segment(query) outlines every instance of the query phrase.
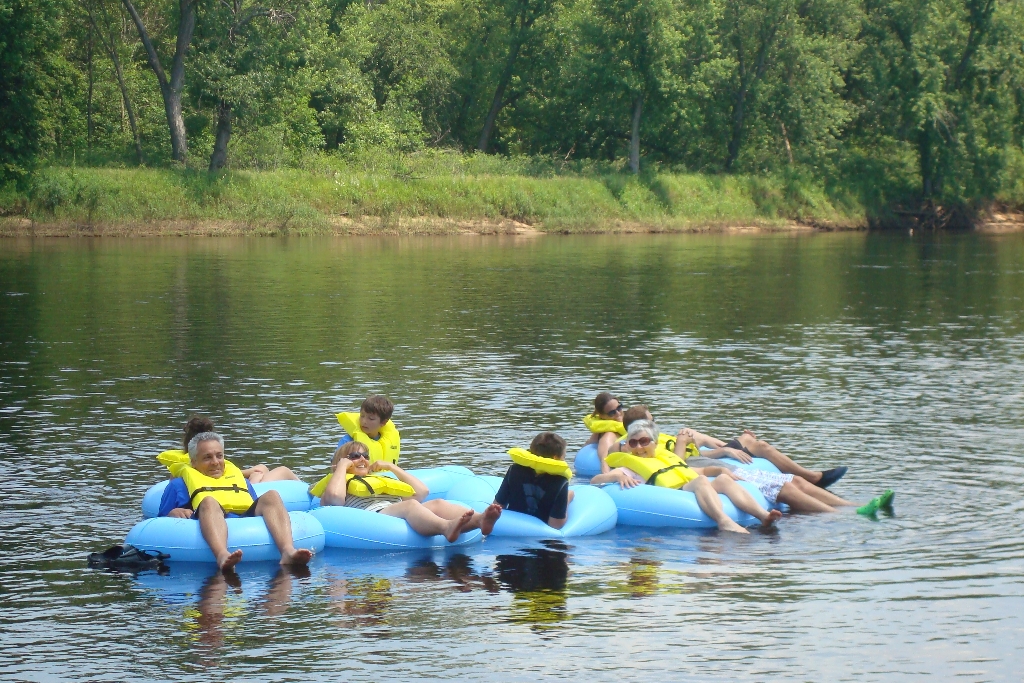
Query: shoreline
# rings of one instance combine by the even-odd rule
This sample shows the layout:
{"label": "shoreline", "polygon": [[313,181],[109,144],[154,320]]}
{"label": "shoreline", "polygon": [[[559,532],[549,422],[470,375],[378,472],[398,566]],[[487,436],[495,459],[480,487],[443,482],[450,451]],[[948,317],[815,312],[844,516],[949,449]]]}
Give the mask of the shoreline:
{"label": "shoreline", "polygon": [[712,222],[689,224],[670,224],[624,221],[611,222],[591,228],[576,228],[569,230],[559,227],[547,229],[542,223],[530,224],[510,219],[443,219],[431,217],[406,217],[388,220],[366,215],[360,219],[334,218],[327,227],[308,232],[297,226],[265,224],[249,224],[237,221],[208,220],[97,221],[90,224],[71,221],[39,221],[18,217],[0,217],[0,238],[66,238],[85,237],[100,238],[217,237],[345,236],[353,237],[374,236],[511,236],[532,238],[550,235],[664,234],[739,234],[806,233],[868,230],[866,225],[827,226],[790,221],[737,222]]}

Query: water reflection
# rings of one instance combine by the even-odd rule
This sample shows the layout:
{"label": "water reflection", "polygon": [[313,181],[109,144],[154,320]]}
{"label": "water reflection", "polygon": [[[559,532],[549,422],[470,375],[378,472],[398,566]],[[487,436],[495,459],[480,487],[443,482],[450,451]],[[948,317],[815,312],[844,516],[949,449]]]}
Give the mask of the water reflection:
{"label": "water reflection", "polygon": [[341,627],[382,626],[387,624],[388,613],[395,599],[391,579],[371,576],[348,578],[334,576],[329,579],[329,590],[330,604],[335,616],[331,623]]}
{"label": "water reflection", "polygon": [[545,541],[543,548],[527,548],[515,553],[497,555],[495,562],[495,574],[503,586],[514,595],[510,610],[510,620],[514,623],[526,624],[537,630],[549,627],[565,620],[569,617],[567,606],[569,565],[567,552],[570,548],[560,541]]}
{"label": "water reflection", "polygon": [[470,592],[475,589],[481,589],[491,593],[496,593],[500,591],[499,583],[490,575],[480,573],[474,568],[472,559],[464,553],[455,553],[448,557],[441,563],[431,559],[423,559],[413,563],[406,572],[406,577],[410,582],[417,583],[432,581],[447,581],[453,583],[455,591],[464,592]]}

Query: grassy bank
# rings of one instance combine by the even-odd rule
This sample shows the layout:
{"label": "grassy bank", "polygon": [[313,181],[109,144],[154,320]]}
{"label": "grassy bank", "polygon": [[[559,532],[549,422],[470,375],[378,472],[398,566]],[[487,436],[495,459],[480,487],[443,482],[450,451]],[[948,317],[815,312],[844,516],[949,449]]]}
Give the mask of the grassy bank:
{"label": "grassy bank", "polygon": [[226,234],[266,234],[512,232],[527,227],[547,232],[678,231],[752,226],[779,228],[795,223],[855,228],[866,224],[863,208],[837,201],[813,183],[780,176],[719,176],[654,172],[635,176],[610,168],[559,168],[534,161],[451,155],[434,155],[347,163],[322,161],[302,169],[228,172],[213,176],[200,172],[174,169],[50,168],[39,172],[26,190],[0,192],[4,234],[39,232],[50,234],[97,233],[132,234],[203,232]]}

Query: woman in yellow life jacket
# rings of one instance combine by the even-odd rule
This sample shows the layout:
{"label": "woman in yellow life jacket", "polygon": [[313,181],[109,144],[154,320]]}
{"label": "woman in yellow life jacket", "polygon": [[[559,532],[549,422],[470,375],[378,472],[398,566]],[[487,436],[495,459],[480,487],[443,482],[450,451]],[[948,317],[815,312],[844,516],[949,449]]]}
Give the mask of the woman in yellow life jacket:
{"label": "woman in yellow life jacket", "polygon": [[[720,530],[741,533],[749,533],[725,514],[717,494],[725,494],[737,508],[759,519],[764,527],[772,526],[782,515],[778,510],[768,511],[761,507],[752,496],[731,477],[726,469],[717,467],[689,468],[678,456],[658,446],[659,429],[651,420],[640,420],[630,423],[626,442],[630,453],[613,453],[608,456],[609,465],[618,465],[613,470],[590,479],[592,484],[619,483],[624,489],[651,483],[694,493],[699,507],[717,523]],[[715,476],[714,481],[709,480],[707,476]]]}
{"label": "woman in yellow life jacket", "polygon": [[601,392],[594,398],[594,412],[584,417],[583,422],[592,433],[585,445],[596,444],[602,473],[607,473],[610,467],[604,462],[609,452],[615,450],[616,446],[626,433],[626,428],[622,425],[624,408],[619,400],[612,394],[608,392]]}
{"label": "woman in yellow life jacket", "polygon": [[[230,571],[242,558],[242,549],[228,553],[226,514],[262,517],[272,538],[280,551],[282,564],[305,565],[312,557],[312,551],[305,549],[296,549],[293,544],[290,518],[279,492],[271,490],[256,498],[239,469],[224,457],[224,440],[216,432],[203,432],[192,437],[188,444],[189,463],[172,463],[172,473],[176,475],[165,489],[164,497],[174,502],[166,504],[161,500],[161,516],[198,519],[202,536],[209,545],[219,568]],[[175,493],[183,488],[185,492],[180,497]],[[164,508],[172,504],[176,506],[164,512]]]}
{"label": "woman in yellow life jacket", "polygon": [[[311,495],[320,495],[321,505],[353,507],[405,519],[413,530],[424,536],[443,535],[452,543],[464,532],[479,529],[486,535],[490,533],[501,512],[501,507],[493,503],[480,514],[468,508],[440,499],[422,502],[430,492],[426,485],[394,463],[386,460],[370,462],[368,446],[356,440],[339,447],[332,461],[332,473],[310,488]],[[374,476],[379,472],[391,472],[398,480],[383,476]]]}

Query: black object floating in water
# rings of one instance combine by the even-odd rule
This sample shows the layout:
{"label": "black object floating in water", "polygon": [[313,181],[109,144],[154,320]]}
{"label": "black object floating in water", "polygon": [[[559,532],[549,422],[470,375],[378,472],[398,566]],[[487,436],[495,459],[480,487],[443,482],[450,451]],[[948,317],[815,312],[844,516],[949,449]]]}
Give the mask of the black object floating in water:
{"label": "black object floating in water", "polygon": [[114,571],[136,573],[151,570],[156,570],[161,573],[165,573],[167,569],[163,561],[169,558],[168,554],[158,552],[142,550],[130,545],[123,546],[117,545],[102,552],[89,553],[87,560],[88,567],[98,569],[109,569]]}

